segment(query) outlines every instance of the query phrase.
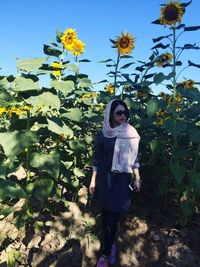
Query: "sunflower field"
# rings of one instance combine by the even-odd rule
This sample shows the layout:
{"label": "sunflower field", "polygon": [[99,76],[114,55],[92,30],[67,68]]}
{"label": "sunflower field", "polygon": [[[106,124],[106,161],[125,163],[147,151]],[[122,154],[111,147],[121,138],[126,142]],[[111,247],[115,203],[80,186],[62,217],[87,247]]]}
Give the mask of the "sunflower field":
{"label": "sunflower field", "polygon": [[[153,39],[152,53],[146,61],[138,61],[137,66],[133,68],[132,54],[135,48],[135,39],[131,33],[125,32],[111,41],[112,47],[117,53],[116,59],[102,60],[99,64],[106,64],[108,71],[106,78],[99,82],[104,88],[98,91],[94,91],[91,77],[81,71],[80,65],[88,64],[88,59],[83,58],[85,46],[74,29],[68,28],[63,32],[57,31],[55,41],[43,45],[44,58],[17,59],[17,65],[18,75],[0,76],[0,178],[0,199],[1,203],[0,218],[13,214],[13,221],[16,227],[20,228],[32,223],[35,215],[34,210],[35,206],[51,211],[52,207],[51,203],[56,202],[67,207],[66,195],[70,195],[72,201],[76,201],[79,190],[83,187],[87,188],[91,173],[92,159],[95,136],[101,128],[105,104],[115,97],[126,101],[131,113],[130,122],[138,131],[141,137],[141,173],[148,183],[154,183],[157,189],[157,194],[164,208],[174,204],[177,208],[177,223],[186,224],[191,215],[199,211],[200,189],[200,92],[198,88],[199,83],[191,79],[180,80],[182,70],[188,68],[200,68],[200,63],[188,60],[186,67],[181,60],[182,53],[200,49],[196,44],[178,45],[183,33],[200,30],[200,26],[187,26],[182,23],[183,17],[189,3],[169,2],[163,5],[160,11],[161,17],[152,22],[160,27],[164,27],[167,34]],[[21,166],[25,171],[25,176],[21,179],[14,179],[12,173],[16,172]],[[45,75],[50,77],[50,84],[45,87],[40,87],[40,78]],[[163,85],[169,93],[162,92],[157,95],[153,94],[153,87]],[[19,199],[24,199],[23,206],[20,210],[15,210],[14,205]]]}

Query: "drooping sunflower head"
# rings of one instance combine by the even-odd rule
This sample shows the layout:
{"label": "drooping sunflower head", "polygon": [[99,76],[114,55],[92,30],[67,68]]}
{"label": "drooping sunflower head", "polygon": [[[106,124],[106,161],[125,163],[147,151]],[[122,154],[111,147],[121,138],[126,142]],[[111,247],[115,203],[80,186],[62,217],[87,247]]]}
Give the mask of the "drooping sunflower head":
{"label": "drooping sunflower head", "polygon": [[105,90],[111,94],[113,94],[115,90],[114,84],[108,84],[107,86],[106,84]]}
{"label": "drooping sunflower head", "polygon": [[173,57],[173,55],[167,52],[166,52],[162,54],[161,54],[158,59],[156,63],[156,64],[158,67],[162,67],[170,62]]}
{"label": "drooping sunflower head", "polygon": [[70,50],[77,38],[77,34],[75,30],[70,28],[71,29],[68,29],[66,30],[61,38],[61,41],[65,49]]}
{"label": "drooping sunflower head", "polygon": [[60,62],[55,61],[51,63],[53,64],[51,65],[54,69],[58,69],[60,70],[55,70],[51,73],[55,76],[61,76],[61,69],[60,71],[61,66]]}
{"label": "drooping sunflower head", "polygon": [[182,82],[181,81],[181,85],[182,85],[184,89],[189,89],[194,88],[194,82],[195,84],[194,80],[188,79],[190,80],[186,80]]}
{"label": "drooping sunflower head", "polygon": [[71,51],[69,52],[77,56],[80,56],[81,53],[82,55],[85,51],[85,44],[81,41],[77,39],[76,39],[73,44],[70,48],[69,50]]}
{"label": "drooping sunflower head", "polygon": [[124,32],[126,33],[121,33],[123,34],[119,37],[117,37],[117,38],[114,42],[114,47],[117,48],[119,54],[126,55],[131,53],[135,47],[134,44],[135,40],[132,36],[132,34],[128,33]]}
{"label": "drooping sunflower head", "polygon": [[160,13],[161,17],[159,22],[165,26],[168,24],[169,25],[174,25],[178,22],[181,23],[182,18],[184,11],[184,7],[180,4],[182,3],[175,1],[176,2],[171,1],[173,2],[169,2],[162,5],[165,7],[161,8]]}

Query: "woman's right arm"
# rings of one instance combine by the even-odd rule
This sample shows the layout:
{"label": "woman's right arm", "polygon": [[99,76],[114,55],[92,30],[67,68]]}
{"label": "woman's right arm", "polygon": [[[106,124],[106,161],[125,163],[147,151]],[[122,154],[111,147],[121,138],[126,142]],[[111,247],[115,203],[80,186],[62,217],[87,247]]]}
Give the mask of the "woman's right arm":
{"label": "woman's right arm", "polygon": [[90,194],[94,194],[96,185],[96,179],[98,171],[98,169],[102,159],[103,146],[102,141],[102,134],[99,134],[97,137],[97,138],[94,150],[93,163],[93,169],[90,183],[89,188],[89,192]]}
{"label": "woman's right arm", "polygon": [[93,170],[91,179],[89,187],[89,192],[90,194],[94,194],[96,185],[96,182],[97,170]]}

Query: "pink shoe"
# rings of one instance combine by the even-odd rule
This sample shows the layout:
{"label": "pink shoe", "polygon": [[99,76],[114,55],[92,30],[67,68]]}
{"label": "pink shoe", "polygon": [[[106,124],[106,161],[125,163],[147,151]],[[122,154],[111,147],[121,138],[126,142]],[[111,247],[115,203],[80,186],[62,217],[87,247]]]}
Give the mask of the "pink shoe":
{"label": "pink shoe", "polygon": [[113,264],[115,264],[116,260],[116,246],[114,242],[111,249],[111,252],[108,258],[108,263],[112,265]]}
{"label": "pink shoe", "polygon": [[99,258],[97,265],[95,266],[97,267],[108,267],[108,259],[102,256]]}

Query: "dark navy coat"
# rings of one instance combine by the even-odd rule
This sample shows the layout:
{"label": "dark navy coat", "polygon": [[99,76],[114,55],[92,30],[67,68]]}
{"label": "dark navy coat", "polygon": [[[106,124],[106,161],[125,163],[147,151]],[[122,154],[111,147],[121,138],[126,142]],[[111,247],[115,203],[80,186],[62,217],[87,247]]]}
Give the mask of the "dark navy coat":
{"label": "dark navy coat", "polygon": [[[111,172],[112,161],[114,149],[116,138],[108,138],[104,137],[102,132],[98,134],[94,153],[93,164],[93,169],[97,169],[96,186],[95,195],[101,207],[110,211],[118,212],[120,213],[124,213],[128,211],[130,207],[131,203],[131,196],[132,192],[128,185],[132,182],[131,173],[117,173]],[[139,162],[137,157],[133,167],[135,168],[139,168]]]}

